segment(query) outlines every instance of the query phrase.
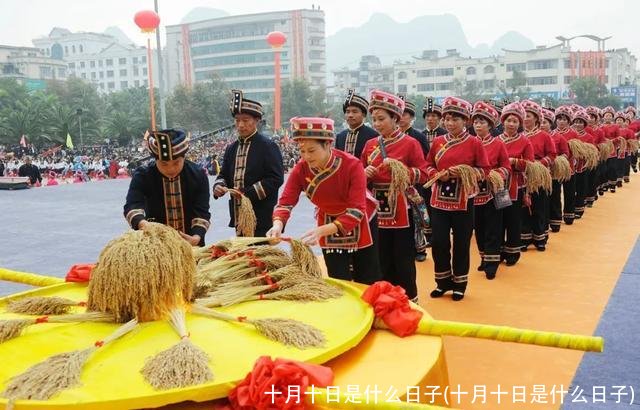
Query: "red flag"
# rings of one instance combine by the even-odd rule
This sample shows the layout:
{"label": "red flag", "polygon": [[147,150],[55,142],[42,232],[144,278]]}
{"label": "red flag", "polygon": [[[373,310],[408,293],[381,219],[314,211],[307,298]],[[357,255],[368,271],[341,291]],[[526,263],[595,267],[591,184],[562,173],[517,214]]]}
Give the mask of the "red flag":
{"label": "red flag", "polygon": [[27,145],[25,134],[24,136],[23,134],[20,140],[20,144],[22,147],[26,147]]}

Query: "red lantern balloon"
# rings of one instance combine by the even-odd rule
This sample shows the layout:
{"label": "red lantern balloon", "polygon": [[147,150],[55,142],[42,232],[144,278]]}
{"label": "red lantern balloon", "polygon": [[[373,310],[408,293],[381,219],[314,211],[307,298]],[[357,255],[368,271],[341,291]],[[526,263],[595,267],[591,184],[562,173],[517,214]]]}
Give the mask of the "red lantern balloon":
{"label": "red lantern balloon", "polygon": [[266,40],[272,47],[277,48],[281,47],[286,41],[286,37],[283,32],[276,31],[275,31],[268,33]]}
{"label": "red lantern balloon", "polygon": [[135,14],[134,19],[135,24],[144,32],[152,32],[158,27],[160,22],[160,18],[157,13],[151,10],[143,10]]}

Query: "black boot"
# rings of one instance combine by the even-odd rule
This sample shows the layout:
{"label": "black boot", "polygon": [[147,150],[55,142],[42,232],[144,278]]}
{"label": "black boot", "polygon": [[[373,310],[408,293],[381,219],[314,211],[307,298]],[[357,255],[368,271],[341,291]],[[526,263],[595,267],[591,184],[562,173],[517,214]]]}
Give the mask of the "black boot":
{"label": "black boot", "polygon": [[560,225],[550,225],[551,231],[555,233],[559,232],[560,230]]}
{"label": "black boot", "polygon": [[489,280],[493,280],[496,276],[497,271],[498,267],[498,263],[496,262],[488,262],[490,263],[486,263],[485,270],[485,274],[487,279]]}
{"label": "black boot", "polygon": [[452,300],[455,301],[461,301],[464,297],[464,292],[458,291],[454,291],[452,296]]}
{"label": "black boot", "polygon": [[513,266],[518,262],[520,258],[520,254],[518,253],[511,253],[513,254],[508,254],[505,260],[507,266]]}
{"label": "black boot", "polygon": [[483,259],[480,264],[477,268],[478,271],[484,271],[486,267],[486,263]]}
{"label": "black boot", "polygon": [[425,250],[424,252],[420,252],[416,254],[415,260],[418,262],[423,262],[427,259],[427,255]]}

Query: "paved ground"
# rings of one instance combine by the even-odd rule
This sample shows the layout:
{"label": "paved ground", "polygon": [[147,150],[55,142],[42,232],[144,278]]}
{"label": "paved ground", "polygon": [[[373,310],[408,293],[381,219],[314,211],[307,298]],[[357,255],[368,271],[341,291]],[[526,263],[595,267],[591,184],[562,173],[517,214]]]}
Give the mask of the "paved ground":
{"label": "paved ground", "polygon": [[[100,181],[80,184],[72,184],[13,191],[0,191],[0,209],[4,210],[0,243],[0,267],[15,270],[63,277],[71,265],[78,263],[90,263],[96,261],[101,250],[107,242],[129,228],[122,215],[122,208],[130,179]],[[233,229],[227,227],[229,219],[227,199],[215,200],[211,198],[211,208],[213,225],[206,237],[207,243],[233,236]],[[313,226],[313,207],[304,195],[295,210],[287,231],[291,236],[298,236]],[[9,294],[28,287],[0,281],[0,295]]]}

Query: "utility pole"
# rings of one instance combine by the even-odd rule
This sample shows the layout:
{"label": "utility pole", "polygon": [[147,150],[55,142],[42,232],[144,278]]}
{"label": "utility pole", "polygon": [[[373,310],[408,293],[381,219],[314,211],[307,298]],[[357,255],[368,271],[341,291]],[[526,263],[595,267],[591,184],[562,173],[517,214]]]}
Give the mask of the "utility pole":
{"label": "utility pole", "polygon": [[[161,120],[161,129],[167,129],[165,105],[164,86],[163,70],[164,71],[162,60],[162,56],[160,34],[160,26],[157,27],[156,33],[157,51],[159,86],[159,101]],[[154,7],[155,11],[159,16],[158,7],[158,0],[154,0]]]}

